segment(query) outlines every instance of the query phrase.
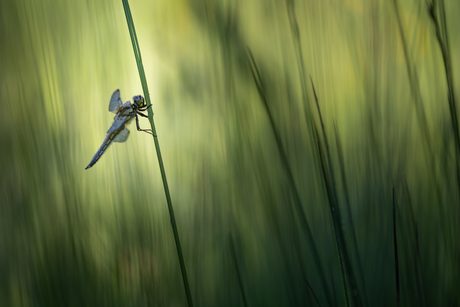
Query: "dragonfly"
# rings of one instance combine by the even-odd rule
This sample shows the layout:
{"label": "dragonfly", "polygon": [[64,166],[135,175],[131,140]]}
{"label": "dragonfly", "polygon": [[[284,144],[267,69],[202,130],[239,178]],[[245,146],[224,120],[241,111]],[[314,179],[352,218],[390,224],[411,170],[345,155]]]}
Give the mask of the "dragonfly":
{"label": "dragonfly", "polygon": [[139,120],[138,116],[148,118],[146,114],[140,113],[149,109],[153,105],[146,106],[144,96],[138,95],[133,97],[133,104],[129,100],[123,104],[121,98],[119,88],[112,95],[109,105],[109,111],[115,113],[114,121],[107,132],[107,136],[87,167],[85,169],[91,168],[100,158],[112,142],[117,142],[121,143],[126,141],[128,139],[130,132],[125,125],[129,124],[134,119],[136,120],[137,130],[153,135],[152,130],[150,129],[141,129],[139,125]]}

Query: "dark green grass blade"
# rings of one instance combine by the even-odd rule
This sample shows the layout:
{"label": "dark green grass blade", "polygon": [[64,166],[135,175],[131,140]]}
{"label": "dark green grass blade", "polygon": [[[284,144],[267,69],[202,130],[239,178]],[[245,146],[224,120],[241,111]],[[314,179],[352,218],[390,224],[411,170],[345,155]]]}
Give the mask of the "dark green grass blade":
{"label": "dark green grass blade", "polygon": [[328,305],[332,305],[331,297],[329,289],[321,262],[318,250],[313,237],[309,223],[306,217],[294,179],[291,168],[288,161],[286,153],[285,153],[279,132],[276,127],[273,116],[268,105],[267,99],[261,78],[258,69],[251,51],[248,47],[247,52],[247,57],[254,81],[256,85],[258,92],[268,116],[280,156],[283,168],[286,172],[290,188],[291,188],[294,200],[294,207],[296,211],[302,227],[306,233],[315,263],[317,269],[319,273],[320,279],[328,301]]}
{"label": "dark green grass blade", "polygon": [[[148,115],[151,126],[160,169],[170,217],[171,224],[173,232],[177,251],[182,275],[183,282],[185,289],[188,305],[189,307],[193,306],[188,280],[179,237],[170,194],[160,148],[158,139],[153,119],[153,113],[152,108],[148,108]],[[150,97],[147,84],[144,70],[139,46],[129,5],[128,0],[122,0],[123,5],[126,17],[134,52],[145,97],[147,106],[151,105]]]}

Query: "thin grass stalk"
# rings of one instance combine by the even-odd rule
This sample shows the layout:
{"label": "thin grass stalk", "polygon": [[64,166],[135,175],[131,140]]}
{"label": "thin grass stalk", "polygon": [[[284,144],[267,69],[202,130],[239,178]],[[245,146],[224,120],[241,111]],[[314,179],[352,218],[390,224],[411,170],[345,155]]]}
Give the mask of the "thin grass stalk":
{"label": "thin grass stalk", "polygon": [[[303,280],[305,288],[310,288],[306,275],[306,269],[305,269],[300,248],[301,246],[301,242],[299,234],[295,226],[295,220],[292,206],[288,206],[286,207],[288,219],[287,230],[281,225],[280,216],[275,207],[275,206],[273,190],[267,182],[268,174],[267,168],[262,159],[256,159],[255,162],[257,169],[256,173],[259,180],[257,180],[262,197],[262,202],[266,205],[262,207],[266,210],[267,217],[271,224],[270,228],[274,230],[276,240],[279,244],[279,248],[282,259],[282,263],[286,274],[285,280],[288,285],[289,290],[294,290],[296,287],[295,282],[293,279],[294,274],[292,267],[292,261],[289,256],[291,252],[288,241],[283,238],[281,230],[284,230],[289,233],[292,233],[291,237],[294,243],[295,254],[299,266],[295,266],[294,270],[299,270]],[[289,295],[289,305],[296,306],[305,305],[305,302],[299,301],[295,292],[291,292]],[[248,141],[249,148],[253,151],[251,142]]]}
{"label": "thin grass stalk", "polygon": [[300,80],[302,92],[302,97],[305,113],[305,117],[307,122],[310,138],[313,143],[312,124],[312,120],[310,107],[309,102],[307,89],[305,67],[304,63],[302,45],[300,40],[300,36],[298,23],[295,12],[295,5],[294,0],[286,0],[287,11],[290,23],[291,31],[296,54],[297,64]]}
{"label": "thin grass stalk", "polygon": [[364,275],[362,267],[361,258],[359,253],[354,224],[350,206],[350,199],[348,191],[348,186],[345,173],[345,164],[343,156],[343,152],[337,127],[336,123],[334,122],[335,137],[336,141],[337,151],[339,159],[339,164],[341,177],[345,196],[346,206],[348,218],[350,225],[351,232],[353,243],[354,250],[356,257],[358,266],[359,276],[361,280],[361,284],[362,286],[364,299],[368,306],[366,286],[364,278]]}
{"label": "thin grass stalk", "polygon": [[346,306],[349,307],[349,297],[347,285],[347,279],[344,265],[343,260],[341,244],[339,241],[339,238],[337,224],[337,215],[335,203],[330,181],[329,174],[326,168],[326,163],[323,152],[317,129],[314,124],[313,128],[316,142],[317,142],[317,148],[319,152],[319,158],[321,166],[322,173],[325,184],[330,207],[330,214],[335,237],[334,236],[340,265],[343,289],[343,294],[344,292]]}
{"label": "thin grass stalk", "polygon": [[309,289],[313,295],[314,298],[316,303],[317,303],[317,305],[321,307],[321,305],[312,287],[311,288],[311,284],[310,284],[307,279],[306,282],[308,286]]}
{"label": "thin grass stalk", "polygon": [[[331,264],[329,265],[330,277],[332,284],[333,289],[335,289],[335,285],[334,280],[332,269],[332,265]],[[335,291],[333,291],[334,301],[334,307],[338,307],[338,305],[337,296]]]}
{"label": "thin grass stalk", "polygon": [[[292,253],[289,246],[288,241],[283,238],[281,230],[291,234],[290,237],[293,242],[295,252],[294,252],[298,265],[295,265],[294,271],[300,271],[301,276],[305,289],[310,289],[316,301],[318,301],[317,297],[308,281],[306,274],[307,270],[302,259],[301,244],[300,235],[296,228],[295,215],[293,206],[287,206],[282,210],[286,210],[288,219],[287,227],[282,227],[280,220],[280,216],[276,210],[275,207],[273,191],[267,183],[265,179],[268,178],[268,172],[266,166],[261,159],[257,159],[256,163],[258,167],[257,175],[259,178],[258,182],[264,199],[263,201],[266,205],[267,213],[273,224],[271,228],[275,230],[276,241],[280,243],[280,251],[282,258],[283,265],[287,275],[285,278],[290,290],[296,289],[295,281],[293,280],[294,272],[292,272],[292,261],[289,256]],[[306,304],[302,297],[298,300],[296,293],[289,294],[289,300],[292,300],[289,305],[301,306]],[[307,296],[311,300],[310,295]],[[249,141],[249,146],[252,147]]]}
{"label": "thin grass stalk", "polygon": [[246,307],[248,306],[247,303],[245,292],[243,287],[242,280],[238,263],[235,250],[234,241],[232,236],[230,233],[229,238],[231,251],[232,257],[235,267],[237,275],[237,277],[240,289],[242,296],[244,306]]}
{"label": "thin grass stalk", "polygon": [[352,298],[354,306],[362,306],[357,285],[346,243],[342,225],[342,220],[338,200],[335,177],[332,166],[332,160],[329,147],[329,143],[327,137],[323,120],[320,109],[317,94],[312,79],[310,78],[321,126],[324,141],[326,149],[326,160],[321,148],[321,144],[316,130],[317,145],[319,152],[320,160],[329,203],[329,211],[331,216],[332,222],[341,270],[347,305],[349,305],[348,298],[348,290],[347,285],[349,285],[351,289]]}
{"label": "thin grass stalk", "polygon": [[414,259],[415,257],[416,275],[416,282],[419,295],[420,306],[422,307],[426,307],[425,298],[425,294],[423,282],[423,275],[421,261],[420,248],[419,239],[418,226],[416,222],[414,225],[415,247],[415,254]]}
{"label": "thin grass stalk", "polygon": [[395,267],[395,272],[396,286],[397,302],[397,306],[400,307],[400,287],[399,268],[398,247],[397,243],[396,222],[395,204],[395,200],[394,187],[393,190],[393,204],[392,209],[393,229],[394,247]]}
{"label": "thin grass stalk", "polygon": [[[310,284],[306,275],[306,269],[304,263],[302,260],[301,241],[299,233],[295,228],[295,218],[293,210],[291,206],[288,206],[288,213],[290,225],[290,231],[294,244],[295,253],[301,272],[302,279],[305,287],[309,289],[315,300],[318,305],[321,306],[315,293],[313,289]],[[287,255],[288,251],[283,251],[284,259],[288,259]],[[292,280],[289,281],[292,282]],[[309,297],[311,300],[310,296]]]}
{"label": "thin grass stalk", "polygon": [[[151,127],[161,174],[169,212],[171,225],[172,227],[181,270],[183,282],[189,307],[192,307],[193,305],[190,289],[187,276],[185,264],[181,247],[180,240],[173,209],[172,202],[167,181],[165,169],[163,163],[160,147],[153,119],[153,113],[152,108],[148,108],[148,117]],[[141,54],[129,5],[128,0],[122,0],[132,43],[138,69],[146,101],[148,107],[151,105],[150,97],[142,61]]]}
{"label": "thin grass stalk", "polygon": [[[457,110],[454,87],[452,62],[451,60],[449,40],[447,29],[447,21],[444,0],[433,0],[433,2],[429,8],[430,15],[434,24],[437,38],[442,54],[448,89],[448,101],[455,146],[455,154],[457,177],[457,188],[460,194],[460,136]],[[460,252],[458,248],[450,246],[448,246],[450,255],[453,255],[453,260],[457,269],[458,269],[458,265],[460,256]],[[456,238],[453,239],[451,232],[450,234],[449,240],[456,240]],[[439,17],[436,12],[436,8],[439,8]],[[457,217],[460,212],[458,209],[457,211]],[[456,282],[458,283],[458,276],[457,274]],[[458,201],[460,203],[460,197]]]}
{"label": "thin grass stalk", "polygon": [[[426,113],[423,104],[416,71],[412,64],[409,54],[409,50],[407,44],[398,5],[397,0],[393,0],[394,8],[403,49],[408,77],[410,85],[411,94],[414,100],[419,127],[422,131],[422,135],[426,148],[428,151],[427,156],[431,163],[429,163],[429,169],[433,178],[437,178],[436,174],[433,150],[430,140],[430,135],[428,127],[428,123]],[[434,180],[436,195],[441,204],[441,192],[439,184],[439,180]],[[403,169],[401,166],[399,169]]]}
{"label": "thin grass stalk", "polygon": [[[428,153],[425,153],[430,161],[428,164],[428,168],[431,173],[431,177],[435,179],[432,182],[434,187],[437,200],[439,205],[438,207],[441,219],[441,223],[442,234],[444,238],[443,243],[445,248],[450,254],[452,247],[447,244],[448,238],[450,237],[447,227],[446,215],[442,206],[442,195],[440,185],[440,180],[437,180],[436,168],[432,145],[431,145],[426,114],[423,105],[416,71],[411,62],[403,28],[397,0],[393,0],[394,8],[404,53],[411,92],[411,94],[414,99],[419,127],[422,131],[422,136]],[[398,168],[402,171],[403,168],[401,164]]]}
{"label": "thin grass stalk", "polygon": [[313,237],[311,229],[301,202],[299,193],[295,183],[291,168],[289,164],[288,159],[283,147],[280,134],[276,127],[272,113],[269,108],[262,80],[253,56],[251,50],[247,47],[247,57],[249,64],[258,92],[268,116],[280,156],[282,165],[286,173],[290,188],[291,188],[294,200],[294,207],[297,212],[297,215],[304,230],[307,236],[315,264],[318,271],[323,288],[325,292],[329,307],[332,305],[331,296],[319,255],[319,253]]}
{"label": "thin grass stalk", "polygon": [[414,229],[415,248],[414,257],[415,272],[416,284],[418,295],[417,300],[418,298],[417,306],[425,307],[425,295],[423,283],[420,250],[419,242],[418,227],[417,222],[415,219],[411,198],[407,184],[407,183],[404,179],[404,186],[405,192],[407,199],[407,203],[409,207],[412,225]]}

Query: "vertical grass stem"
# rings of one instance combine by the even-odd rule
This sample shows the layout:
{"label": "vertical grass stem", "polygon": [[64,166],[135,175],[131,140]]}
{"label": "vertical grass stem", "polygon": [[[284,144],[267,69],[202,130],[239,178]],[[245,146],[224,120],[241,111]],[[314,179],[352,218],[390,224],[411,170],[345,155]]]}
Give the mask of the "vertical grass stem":
{"label": "vertical grass stem", "polygon": [[[177,251],[182,275],[183,282],[189,307],[193,306],[186,270],[185,264],[182,252],[179,235],[174,214],[171,198],[168,185],[164,166],[163,164],[161,152],[157,135],[153,119],[153,113],[152,108],[148,108],[148,115],[151,126],[160,169],[170,217],[170,220],[173,232]],[[137,64],[147,106],[151,105],[150,97],[147,84],[144,70],[139,46],[129,5],[128,0],[122,0],[128,26]]]}

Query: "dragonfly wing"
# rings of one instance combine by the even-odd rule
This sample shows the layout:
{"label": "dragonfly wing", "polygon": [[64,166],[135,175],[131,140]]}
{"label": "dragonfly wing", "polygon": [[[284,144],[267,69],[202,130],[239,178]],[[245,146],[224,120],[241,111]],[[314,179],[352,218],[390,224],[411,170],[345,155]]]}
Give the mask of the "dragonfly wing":
{"label": "dragonfly wing", "polygon": [[119,89],[117,89],[112,95],[109,105],[109,111],[114,112],[116,112],[118,108],[118,107],[123,105],[121,98]]}
{"label": "dragonfly wing", "polygon": [[120,142],[120,143],[124,142],[128,139],[130,132],[126,127],[118,133],[118,135],[113,138],[113,142]]}

